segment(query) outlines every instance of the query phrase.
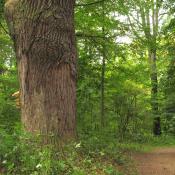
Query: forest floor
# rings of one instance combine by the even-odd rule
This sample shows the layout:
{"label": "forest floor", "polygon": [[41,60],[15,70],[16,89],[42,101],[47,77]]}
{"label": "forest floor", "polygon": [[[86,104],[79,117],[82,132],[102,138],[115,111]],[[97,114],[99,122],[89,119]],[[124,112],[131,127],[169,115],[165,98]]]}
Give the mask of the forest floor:
{"label": "forest floor", "polygon": [[142,153],[135,153],[133,154],[133,158],[136,163],[136,167],[139,175],[175,175],[175,147],[171,148],[157,148],[150,152]]}

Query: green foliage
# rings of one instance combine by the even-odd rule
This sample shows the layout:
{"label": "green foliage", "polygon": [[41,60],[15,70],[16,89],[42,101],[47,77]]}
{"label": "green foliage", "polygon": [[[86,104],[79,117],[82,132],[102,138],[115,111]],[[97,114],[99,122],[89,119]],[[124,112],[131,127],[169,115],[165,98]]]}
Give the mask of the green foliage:
{"label": "green foliage", "polygon": [[[57,145],[47,144],[43,145],[43,138],[40,136],[32,136],[31,134],[21,131],[20,127],[15,129],[14,134],[9,134],[1,129],[0,136],[0,143],[0,168],[4,170],[6,174],[14,174],[19,175],[23,174],[42,175],[51,175],[55,174],[66,175],[82,175],[93,174],[93,175],[101,173],[106,175],[111,174],[116,175],[120,175],[116,168],[119,164],[119,161],[121,165],[121,160],[126,161],[122,155],[122,153],[114,147],[115,145],[108,146],[105,150],[99,145],[94,142],[92,143],[88,140],[84,140],[77,143],[76,142],[68,143],[70,144],[55,146]],[[116,160],[115,164],[113,164],[111,159],[113,155],[116,156],[113,160]],[[101,142],[103,146],[105,144],[104,140],[98,140],[98,143]],[[96,147],[96,149],[93,148]]]}
{"label": "green foliage", "polygon": [[[18,84],[17,76],[16,63],[14,53],[12,49],[12,42],[10,38],[4,31],[5,30],[0,27],[0,128],[3,128],[9,131],[12,131],[15,124],[15,123],[19,121],[19,111],[17,108],[16,110],[15,101],[12,97],[12,94],[17,91],[19,87]],[[3,20],[0,19],[1,24],[5,27],[6,25]]]}
{"label": "green foliage", "polygon": [[3,12],[5,0],[1,0],[0,3],[0,21],[2,18]]}
{"label": "green foliage", "polygon": [[162,80],[162,90],[164,94],[164,100],[162,112],[163,113],[162,118],[164,119],[162,119],[164,126],[164,132],[173,134],[174,136],[175,132],[175,128],[174,130],[175,122],[175,112],[174,108],[175,104],[175,77],[174,79],[175,71],[175,64],[174,66],[175,56],[174,52],[175,46],[174,38],[175,36],[175,27],[174,18],[170,18],[172,19],[166,25],[164,29],[165,35],[164,48],[165,46],[167,50],[167,54],[166,56],[168,60],[168,63],[166,67],[166,72],[163,77]]}

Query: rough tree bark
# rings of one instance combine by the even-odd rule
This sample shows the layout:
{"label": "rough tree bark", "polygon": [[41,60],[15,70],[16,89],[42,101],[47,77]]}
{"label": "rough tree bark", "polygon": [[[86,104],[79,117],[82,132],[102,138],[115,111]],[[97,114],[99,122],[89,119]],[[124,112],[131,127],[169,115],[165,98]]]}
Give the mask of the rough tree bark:
{"label": "rough tree bark", "polygon": [[17,59],[20,82],[22,121],[27,131],[34,133],[38,132],[43,135],[47,135],[51,134],[57,137],[66,138],[75,136],[76,97],[76,49],[75,42],[74,19],[74,8],[75,0],[7,0],[5,7],[5,13],[11,36],[14,42],[15,50]]}

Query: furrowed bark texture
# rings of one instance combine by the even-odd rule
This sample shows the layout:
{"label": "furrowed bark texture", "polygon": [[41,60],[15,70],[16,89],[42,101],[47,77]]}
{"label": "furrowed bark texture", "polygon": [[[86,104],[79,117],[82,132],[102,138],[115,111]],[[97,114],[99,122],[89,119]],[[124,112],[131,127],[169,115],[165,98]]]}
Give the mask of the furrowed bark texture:
{"label": "furrowed bark texture", "polygon": [[76,99],[76,53],[74,24],[74,6],[75,0],[8,0],[5,6],[6,16],[11,35],[14,41],[20,80],[20,87],[22,110],[22,121],[27,131],[34,132],[38,132],[44,135],[53,134],[59,137],[73,137],[75,134]]}

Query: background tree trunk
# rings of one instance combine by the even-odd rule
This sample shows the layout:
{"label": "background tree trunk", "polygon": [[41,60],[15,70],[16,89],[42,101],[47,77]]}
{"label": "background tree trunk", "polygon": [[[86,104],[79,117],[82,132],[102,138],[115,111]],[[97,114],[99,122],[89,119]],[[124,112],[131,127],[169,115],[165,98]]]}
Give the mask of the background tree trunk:
{"label": "background tree trunk", "polygon": [[[161,2],[158,0],[151,2],[151,8],[149,7],[142,7],[140,3],[140,9],[141,13],[143,30],[145,34],[145,37],[147,41],[148,47],[147,45],[148,53],[150,70],[151,90],[151,103],[153,119],[154,119],[153,124],[153,134],[156,135],[160,135],[161,133],[161,123],[159,114],[158,91],[158,84],[157,65],[157,40],[159,24],[159,19],[158,21],[159,15],[159,11],[161,6]],[[152,17],[152,22],[151,20]]]}
{"label": "background tree trunk", "polygon": [[39,0],[35,1],[27,0],[8,0],[5,7],[6,11],[6,16],[11,35],[14,41],[17,59],[20,82],[20,87],[22,111],[22,121],[27,131],[34,132],[38,132],[43,135],[47,135],[51,134],[57,137],[71,137],[75,136],[76,97],[76,51],[74,25],[74,8],[75,0]]}
{"label": "background tree trunk", "polygon": [[104,22],[105,18],[105,4],[103,1],[102,8],[103,23],[102,26],[102,34],[104,38],[103,40],[102,49],[102,60],[101,75],[101,128],[103,129],[105,126],[105,82],[106,66],[106,41],[105,36],[106,38],[105,33],[105,26]]}
{"label": "background tree trunk", "polygon": [[104,128],[105,124],[105,78],[106,62],[106,49],[105,44],[103,44],[103,48],[101,49],[103,49],[102,53],[103,51],[102,63],[101,78],[101,127]]}
{"label": "background tree trunk", "polygon": [[152,89],[151,90],[151,102],[152,112],[154,120],[153,125],[153,131],[154,135],[160,135],[161,133],[161,126],[159,113],[158,96],[158,83],[157,72],[156,55],[156,49],[151,50],[150,48],[149,53],[150,69],[151,85]]}

